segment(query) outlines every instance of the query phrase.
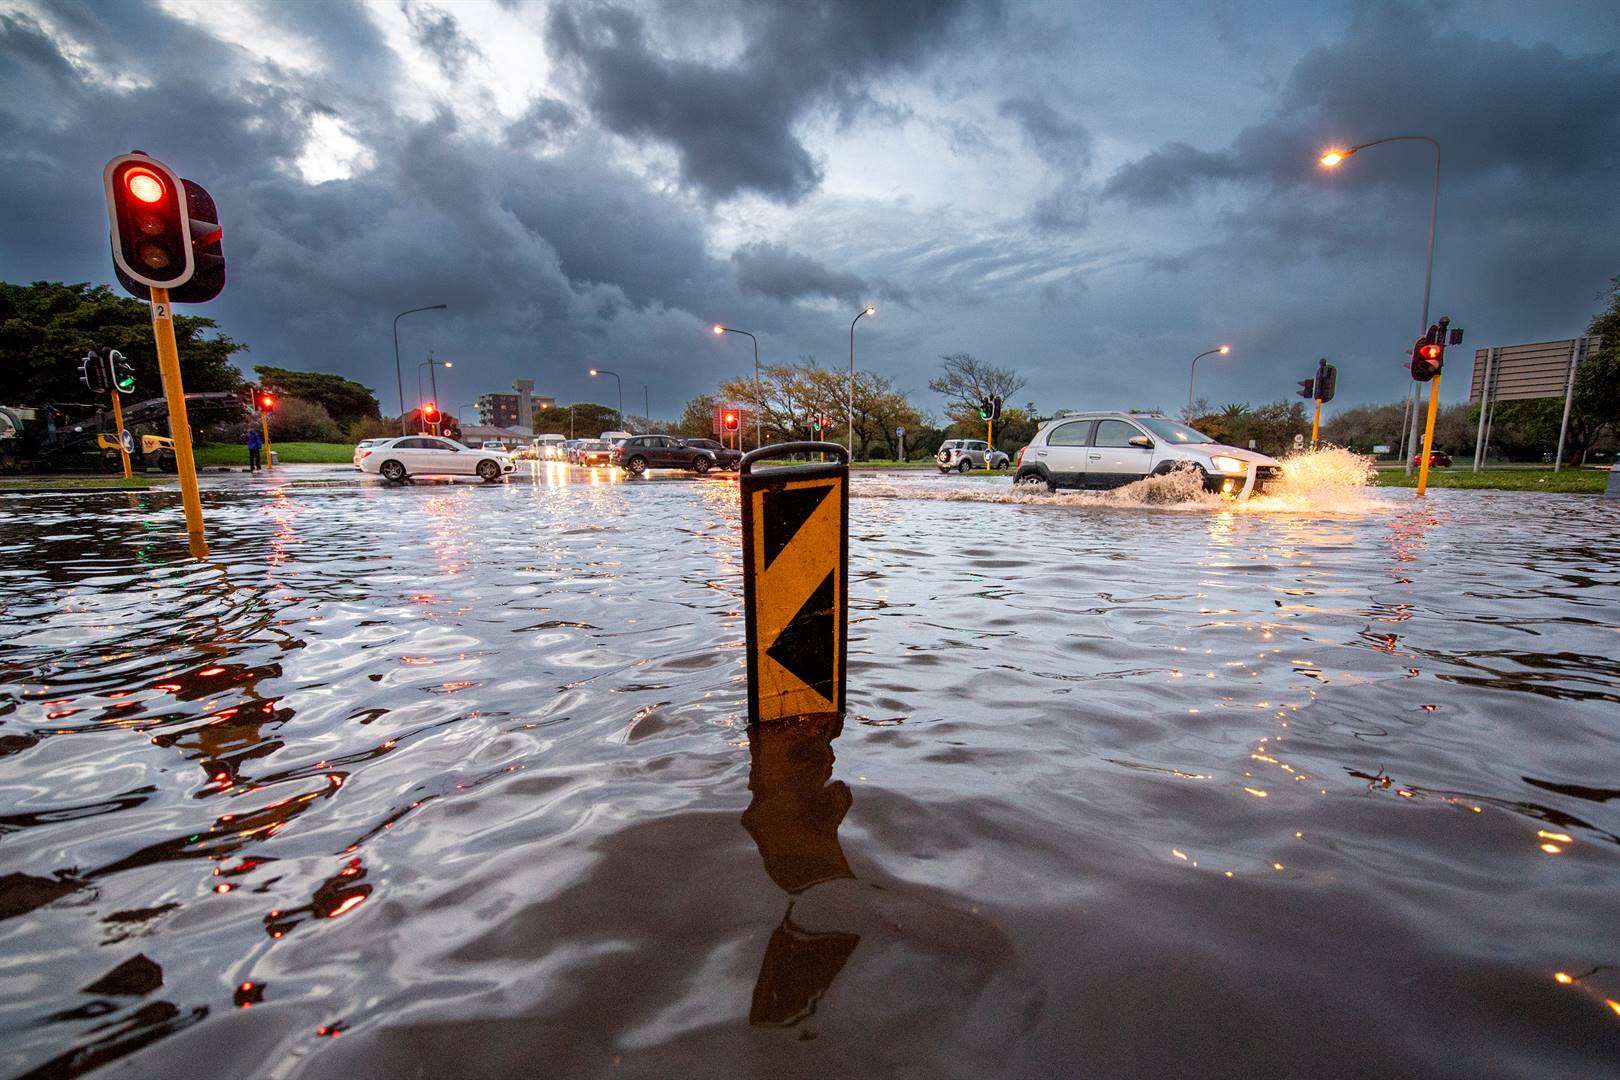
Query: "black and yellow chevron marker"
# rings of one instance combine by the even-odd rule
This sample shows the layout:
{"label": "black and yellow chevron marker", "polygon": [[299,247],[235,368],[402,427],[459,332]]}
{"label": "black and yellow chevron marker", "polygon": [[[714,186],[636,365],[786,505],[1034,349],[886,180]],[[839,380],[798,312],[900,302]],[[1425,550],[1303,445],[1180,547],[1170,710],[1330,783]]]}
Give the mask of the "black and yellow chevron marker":
{"label": "black and yellow chevron marker", "polygon": [[836,444],[791,443],[757,449],[744,459],[740,479],[750,724],[806,715],[842,714],[844,707],[847,599],[848,469],[844,461],[752,471],[754,460],[796,453],[844,453]]}

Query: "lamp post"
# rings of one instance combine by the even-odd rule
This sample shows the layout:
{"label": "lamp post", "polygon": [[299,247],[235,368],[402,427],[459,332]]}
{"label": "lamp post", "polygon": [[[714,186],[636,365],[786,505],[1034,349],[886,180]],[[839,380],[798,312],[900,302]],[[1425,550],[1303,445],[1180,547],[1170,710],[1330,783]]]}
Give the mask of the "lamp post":
{"label": "lamp post", "polygon": [[847,448],[851,461],[853,461],[853,407],[855,387],[855,364],[854,359],[855,325],[861,318],[875,314],[875,306],[867,305],[850,323],[850,352],[847,409],[848,430],[847,441]]}
{"label": "lamp post", "polygon": [[624,430],[622,380],[618,373],[605,369],[593,369],[588,372],[593,377],[604,375],[613,375],[618,385],[618,417],[620,430]]}
{"label": "lamp post", "polygon": [[[753,343],[754,353],[755,389],[762,400],[755,405],[763,405],[764,392],[761,375],[757,337],[750,332],[716,323],[711,330],[717,336],[727,333],[731,333],[747,336]],[[756,448],[763,445],[762,434],[762,408],[756,408]]]}
{"label": "lamp post", "polygon": [[1204,351],[1193,358],[1191,368],[1189,380],[1188,420],[1190,424],[1194,398],[1194,383],[1197,363],[1199,359],[1211,355],[1220,355],[1224,356],[1230,354],[1230,346],[1222,345],[1216,348]]}
{"label": "lamp post", "polygon": [[453,368],[453,361],[441,361],[434,358],[430,355],[429,359],[418,364],[418,372],[419,396],[421,399],[423,390],[421,378],[422,370],[425,366],[429,370],[430,386],[432,394],[431,400],[437,403],[438,397],[436,386],[436,379],[434,369],[438,366]]}
{"label": "lamp post", "polygon": [[644,419],[649,429],[651,428],[650,417],[650,395],[647,384],[643,384],[644,394]]}
{"label": "lamp post", "polygon": [[[1429,229],[1427,263],[1419,332],[1420,337],[1427,332],[1429,324],[1429,308],[1435,245],[1441,155],[1438,140],[1425,135],[1397,135],[1367,142],[1345,149],[1327,149],[1318,160],[1324,168],[1334,169],[1349,157],[1363,149],[1393,141],[1425,141],[1434,148],[1434,168]],[[1403,438],[1414,446],[1417,439],[1418,409],[1413,407],[1411,433],[1403,432]],[[1407,474],[1411,474],[1411,456],[1404,447],[1402,453]],[[1413,406],[1417,401],[1417,384],[1414,380],[1409,392]]]}
{"label": "lamp post", "polygon": [[406,315],[423,311],[447,309],[447,304],[436,304],[403,311],[394,317],[393,325],[394,348],[396,359],[396,377],[399,397],[401,430],[402,435],[407,435],[403,395],[403,383],[400,363],[398,337],[398,320]]}

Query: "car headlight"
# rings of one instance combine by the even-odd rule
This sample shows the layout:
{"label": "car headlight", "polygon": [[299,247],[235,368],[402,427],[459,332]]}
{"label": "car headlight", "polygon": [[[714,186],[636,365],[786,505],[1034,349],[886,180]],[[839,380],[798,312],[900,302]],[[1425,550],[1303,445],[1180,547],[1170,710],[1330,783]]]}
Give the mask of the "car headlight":
{"label": "car headlight", "polygon": [[1243,472],[1246,464],[1240,459],[1224,455],[1218,455],[1211,458],[1213,465],[1221,472],[1227,474],[1238,474]]}

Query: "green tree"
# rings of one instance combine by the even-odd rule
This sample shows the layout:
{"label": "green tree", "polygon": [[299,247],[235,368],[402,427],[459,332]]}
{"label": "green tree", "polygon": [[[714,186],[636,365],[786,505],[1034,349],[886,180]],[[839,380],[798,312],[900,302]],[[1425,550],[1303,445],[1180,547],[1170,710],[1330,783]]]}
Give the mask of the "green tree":
{"label": "green tree", "polygon": [[1593,318],[1586,333],[1603,337],[1600,347],[1584,359],[1577,371],[1565,448],[1566,463],[1579,463],[1583,457],[1605,434],[1620,436],[1620,276],[1612,279],[1607,295],[1608,307]]}
{"label": "green tree", "polygon": [[261,385],[271,388],[282,394],[296,397],[323,407],[330,419],[343,427],[364,419],[381,419],[380,406],[373,390],[334,373],[297,371],[265,365],[255,365],[253,370],[259,377]]}
{"label": "green tree", "polygon": [[602,431],[618,429],[619,417],[615,409],[594,403],[580,402],[571,405],[536,411],[534,421],[535,434],[559,434],[575,438],[596,438]]}
{"label": "green tree", "polygon": [[954,422],[967,422],[977,418],[981,401],[991,396],[998,396],[1009,402],[1025,385],[1025,380],[1009,369],[995,367],[967,353],[956,353],[941,356],[940,374],[928,381],[929,390],[945,398],[947,415]]}
{"label": "green tree", "polygon": [[[149,305],[114,293],[109,286],[84,283],[35,282],[26,286],[0,281],[0,404],[39,406],[47,404],[106,407],[105,395],[96,400],[78,379],[78,359],[99,345],[120,349],[135,370],[136,388],[125,400],[136,401],[162,396]],[[187,392],[226,391],[240,389],[243,379],[230,358],[249,347],[220,333],[207,334],[217,325],[209,318],[176,314],[174,324],[181,369]]]}

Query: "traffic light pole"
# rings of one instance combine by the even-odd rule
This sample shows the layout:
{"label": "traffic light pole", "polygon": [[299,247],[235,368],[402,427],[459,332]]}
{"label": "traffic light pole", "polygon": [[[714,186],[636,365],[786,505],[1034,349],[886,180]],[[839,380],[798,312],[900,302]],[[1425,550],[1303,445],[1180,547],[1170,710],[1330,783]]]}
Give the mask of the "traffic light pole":
{"label": "traffic light pole", "polygon": [[126,481],[132,479],[132,468],[129,454],[124,445],[124,427],[123,423],[120,396],[116,388],[109,384],[109,391],[112,402],[112,409],[119,445],[119,451],[122,465],[123,477]]}
{"label": "traffic light pole", "polygon": [[264,467],[268,470],[274,467],[271,455],[271,444],[268,429],[268,412],[262,408],[260,411],[262,442],[264,458]]}
{"label": "traffic light pole", "polygon": [[1438,392],[1442,376],[1436,373],[1431,382],[1431,390],[1423,439],[1416,496],[1425,496],[1438,403]]}
{"label": "traffic light pole", "polygon": [[991,470],[990,461],[991,457],[994,452],[993,441],[993,433],[994,419],[987,419],[987,448],[985,456],[985,472],[988,474]]}
{"label": "traffic light pole", "polygon": [[150,292],[152,319],[160,372],[168,411],[171,438],[174,449],[190,550],[195,557],[204,558],[208,555],[187,409],[175,337],[168,288],[151,287]]}
{"label": "traffic light pole", "polygon": [[1317,448],[1322,402],[1319,398],[1315,400],[1315,406],[1311,438],[1311,450]]}

